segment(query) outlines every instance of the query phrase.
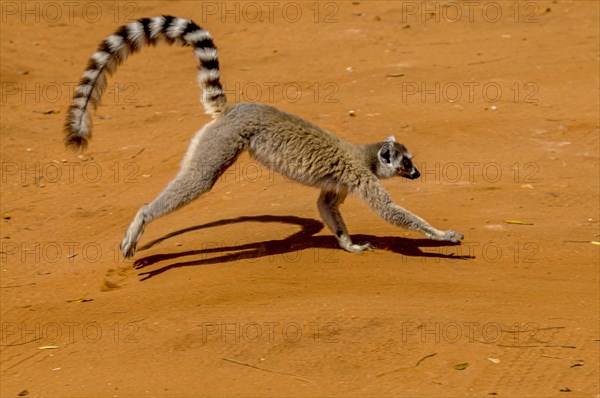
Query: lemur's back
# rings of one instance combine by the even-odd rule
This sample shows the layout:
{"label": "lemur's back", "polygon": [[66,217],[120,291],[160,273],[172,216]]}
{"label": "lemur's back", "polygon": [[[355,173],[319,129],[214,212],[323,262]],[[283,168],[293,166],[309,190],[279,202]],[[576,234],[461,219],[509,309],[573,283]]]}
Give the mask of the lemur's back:
{"label": "lemur's back", "polygon": [[305,184],[323,186],[329,181],[339,183],[341,179],[349,178],[352,173],[363,173],[364,169],[356,170],[356,166],[362,162],[364,157],[360,148],[339,138],[319,127],[301,118],[267,105],[254,103],[240,103],[231,106],[219,119],[206,130],[205,134],[224,129],[230,130],[233,135],[241,135],[247,138],[247,148],[252,156],[274,170],[292,179]]}

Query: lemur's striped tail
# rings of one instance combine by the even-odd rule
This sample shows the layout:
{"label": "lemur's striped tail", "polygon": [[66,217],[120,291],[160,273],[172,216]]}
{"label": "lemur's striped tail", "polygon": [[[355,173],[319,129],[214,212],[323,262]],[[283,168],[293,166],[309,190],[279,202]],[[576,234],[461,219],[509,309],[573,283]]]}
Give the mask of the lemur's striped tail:
{"label": "lemur's striped tail", "polygon": [[223,111],[227,103],[226,97],[221,84],[217,51],[210,34],[190,20],[169,16],[160,16],[152,18],[143,18],[123,26],[101,43],[96,52],[90,59],[86,69],[75,91],[73,100],[68,111],[68,115],[65,125],[65,146],[76,148],[85,148],[91,136],[92,124],[88,109],[89,103],[96,107],[107,84],[106,73],[112,74],[118,65],[124,61],[130,54],[138,51],[145,45],[155,45],[163,38],[167,43],[194,47],[195,54],[199,61],[198,80],[202,90],[202,103],[206,112],[217,118]]}

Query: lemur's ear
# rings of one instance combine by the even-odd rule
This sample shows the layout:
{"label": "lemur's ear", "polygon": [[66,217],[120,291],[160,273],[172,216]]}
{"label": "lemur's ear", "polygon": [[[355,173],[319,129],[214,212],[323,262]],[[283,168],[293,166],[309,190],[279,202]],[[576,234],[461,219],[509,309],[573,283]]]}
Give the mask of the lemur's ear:
{"label": "lemur's ear", "polygon": [[396,140],[394,136],[390,136],[386,138],[385,141],[386,142],[396,142]]}
{"label": "lemur's ear", "polygon": [[393,159],[396,155],[395,150],[393,142],[386,139],[378,153],[380,160],[381,160],[389,165],[392,161],[392,157]]}

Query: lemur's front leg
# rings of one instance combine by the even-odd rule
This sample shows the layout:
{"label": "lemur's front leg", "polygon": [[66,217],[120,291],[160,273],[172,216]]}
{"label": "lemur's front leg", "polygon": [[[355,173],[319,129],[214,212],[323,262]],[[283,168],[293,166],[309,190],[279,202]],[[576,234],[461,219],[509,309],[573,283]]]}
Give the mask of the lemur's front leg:
{"label": "lemur's front leg", "polygon": [[435,228],[422,218],[395,204],[383,186],[376,178],[371,179],[358,190],[359,194],[365,202],[369,204],[371,208],[385,220],[394,225],[402,227],[409,230],[417,230],[433,240],[446,241],[457,243],[465,237],[463,235],[453,230],[448,230],[444,231]]}
{"label": "lemur's front leg", "polygon": [[344,221],[339,210],[339,207],[343,202],[348,192],[345,189],[340,192],[322,190],[318,200],[318,208],[321,216],[330,230],[333,232],[342,248],[350,252],[361,253],[365,250],[372,250],[373,246],[368,242],[354,245],[348,232]]}

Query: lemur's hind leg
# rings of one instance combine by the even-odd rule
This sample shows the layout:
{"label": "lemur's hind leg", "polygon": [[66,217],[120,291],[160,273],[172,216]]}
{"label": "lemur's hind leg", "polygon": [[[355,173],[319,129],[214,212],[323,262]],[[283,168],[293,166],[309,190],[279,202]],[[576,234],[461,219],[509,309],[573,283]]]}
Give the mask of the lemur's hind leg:
{"label": "lemur's hind leg", "polygon": [[136,246],[143,233],[146,226],[150,221],[167,214],[187,204],[202,194],[210,190],[221,175],[238,157],[243,146],[220,138],[217,132],[200,131],[194,138],[182,163],[181,168],[177,175],[159,195],[151,202],[140,209],[131,223],[120,246],[124,257],[129,258],[135,254]]}
{"label": "lemur's hind leg", "polygon": [[317,204],[321,216],[329,228],[337,238],[339,243],[342,248],[350,252],[361,253],[365,250],[372,250],[373,246],[369,243],[357,244],[353,244],[344,221],[339,210],[339,207],[345,199],[348,191],[345,189],[339,192],[322,190],[320,195]]}

